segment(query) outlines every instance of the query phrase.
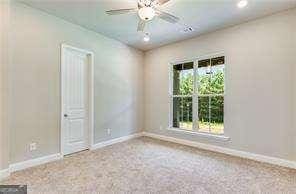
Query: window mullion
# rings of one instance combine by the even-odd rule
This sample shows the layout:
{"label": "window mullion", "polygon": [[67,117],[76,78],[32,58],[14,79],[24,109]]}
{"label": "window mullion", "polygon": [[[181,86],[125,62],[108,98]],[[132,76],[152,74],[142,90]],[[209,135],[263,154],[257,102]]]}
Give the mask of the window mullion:
{"label": "window mullion", "polygon": [[[208,106],[209,116],[208,114],[209,119],[208,117],[209,123],[209,130],[210,134],[212,132],[211,129],[212,126],[211,125],[212,120],[211,115],[211,97],[209,94],[208,101]],[[210,59],[210,74],[211,72],[210,77],[210,84],[209,82],[210,89],[210,93],[212,93],[212,90],[211,85],[213,72],[212,69],[212,59]]]}
{"label": "window mullion", "polygon": [[212,132],[212,128],[211,123],[212,125],[211,111],[211,96],[209,96],[209,132],[211,133]]}
{"label": "window mullion", "polygon": [[194,80],[194,85],[192,99],[192,114],[193,130],[198,130],[198,71],[197,73],[198,67],[198,62],[196,61],[194,61],[194,72],[193,70],[194,75],[193,75],[194,77],[193,82]]}

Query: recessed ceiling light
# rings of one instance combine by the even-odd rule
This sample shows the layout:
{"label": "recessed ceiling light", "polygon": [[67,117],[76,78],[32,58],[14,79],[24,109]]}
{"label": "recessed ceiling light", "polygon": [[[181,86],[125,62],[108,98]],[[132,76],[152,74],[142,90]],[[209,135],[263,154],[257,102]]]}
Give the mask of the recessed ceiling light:
{"label": "recessed ceiling light", "polygon": [[143,41],[145,42],[149,42],[150,40],[149,34],[147,32],[144,36]]}
{"label": "recessed ceiling light", "polygon": [[247,6],[248,5],[248,1],[246,0],[242,0],[238,2],[237,5],[238,8],[243,8]]}

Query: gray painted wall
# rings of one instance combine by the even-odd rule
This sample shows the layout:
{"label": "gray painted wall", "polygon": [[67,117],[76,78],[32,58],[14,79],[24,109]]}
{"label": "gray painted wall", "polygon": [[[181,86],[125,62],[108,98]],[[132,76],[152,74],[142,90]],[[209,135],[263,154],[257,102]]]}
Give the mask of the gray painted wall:
{"label": "gray painted wall", "polygon": [[[296,160],[295,148],[295,128],[293,124],[295,109],[292,105],[295,101],[294,91],[295,75],[294,69],[296,58],[295,52],[296,48],[295,33],[296,9],[277,14],[201,36],[188,40],[158,48],[145,53],[144,73],[145,77],[144,85],[145,117],[145,131],[206,143],[212,144],[244,151],[292,160]],[[203,137],[165,130],[160,130],[160,125],[164,128],[168,127],[169,111],[168,81],[169,73],[168,63],[170,62],[189,59],[217,52],[225,52],[227,58],[226,75],[225,118],[225,134],[232,139],[228,142],[222,142]]]}
{"label": "gray painted wall", "polygon": [[[95,63],[94,67],[95,83],[95,143],[105,140],[131,134],[143,129],[142,123],[143,71],[143,53],[115,40],[106,37],[37,10],[14,2],[11,8],[12,35],[11,33],[12,61],[8,70],[9,84],[9,124],[11,139],[10,159],[12,163],[27,160],[33,158],[60,152],[60,43],[66,43],[76,47],[93,51]],[[30,142],[37,142],[39,148],[33,152],[29,152],[29,146]],[[111,135],[107,135],[107,128],[111,128]]]}
{"label": "gray painted wall", "polygon": [[294,152],[294,159],[296,162],[296,75],[295,77],[296,73],[296,49],[295,51],[296,45],[296,23],[294,23],[293,27],[292,25],[293,30],[293,34],[292,32],[293,38],[292,42],[293,40],[295,47],[294,45],[294,50],[292,51],[295,58],[293,65],[293,79],[294,77],[293,84],[293,109],[294,107],[293,116],[293,127],[294,135],[293,133],[294,141],[293,139],[294,145],[293,144]]}
{"label": "gray painted wall", "polygon": [[8,66],[9,60],[9,32],[9,28],[10,6],[10,2],[7,0],[0,2],[0,59],[0,113],[0,169],[6,169],[9,164],[9,133],[7,125],[7,93],[8,95],[7,88],[7,83],[6,81],[7,77],[6,70]]}

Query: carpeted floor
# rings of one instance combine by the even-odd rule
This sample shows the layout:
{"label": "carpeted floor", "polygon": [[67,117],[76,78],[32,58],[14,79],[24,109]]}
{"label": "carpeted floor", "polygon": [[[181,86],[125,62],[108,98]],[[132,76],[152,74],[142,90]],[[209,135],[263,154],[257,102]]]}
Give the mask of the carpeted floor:
{"label": "carpeted floor", "polygon": [[296,193],[296,170],[260,163],[253,161],[229,156],[171,143],[150,139],[151,138],[142,137],[93,151],[86,151],[66,157],[62,160],[14,173],[4,184],[27,184],[29,193],[162,193],[242,193]]}

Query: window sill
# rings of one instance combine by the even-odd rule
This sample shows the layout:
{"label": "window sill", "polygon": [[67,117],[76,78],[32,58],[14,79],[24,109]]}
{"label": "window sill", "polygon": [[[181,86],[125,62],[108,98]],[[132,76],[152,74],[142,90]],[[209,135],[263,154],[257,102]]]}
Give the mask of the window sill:
{"label": "window sill", "polygon": [[230,141],[230,137],[228,137],[222,134],[220,135],[213,134],[202,132],[192,131],[188,131],[183,129],[177,128],[168,128],[169,131],[173,131],[182,133],[186,134],[195,135],[200,137],[204,137],[206,138],[218,140],[223,141]]}

